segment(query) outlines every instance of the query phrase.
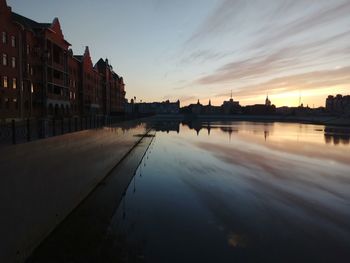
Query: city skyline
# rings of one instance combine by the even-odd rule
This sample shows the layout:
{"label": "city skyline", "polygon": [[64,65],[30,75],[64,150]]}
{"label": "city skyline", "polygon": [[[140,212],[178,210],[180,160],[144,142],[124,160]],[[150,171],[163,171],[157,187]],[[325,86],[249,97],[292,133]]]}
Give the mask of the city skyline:
{"label": "city skyline", "polygon": [[227,0],[183,1],[104,1],[103,3],[90,1],[69,2],[67,1],[51,2],[7,0],[13,11],[31,17],[39,22],[51,21],[55,17],[59,17],[65,38],[70,39],[75,54],[82,54],[86,45],[90,46],[92,58],[95,64],[98,58],[108,57],[118,72],[125,77],[127,97],[145,101],[181,100],[181,106],[200,101],[205,104],[210,98],[213,105],[218,105],[229,97],[232,89],[234,99],[245,105],[260,103],[265,100],[266,93],[276,106],[298,106],[300,95],[305,106],[323,106],[327,94],[348,93],[350,80],[350,50],[347,45],[350,39],[350,20],[346,15],[350,10],[350,3],[346,1],[313,1],[306,4],[305,1],[270,1],[268,6],[262,1],[231,1]]}

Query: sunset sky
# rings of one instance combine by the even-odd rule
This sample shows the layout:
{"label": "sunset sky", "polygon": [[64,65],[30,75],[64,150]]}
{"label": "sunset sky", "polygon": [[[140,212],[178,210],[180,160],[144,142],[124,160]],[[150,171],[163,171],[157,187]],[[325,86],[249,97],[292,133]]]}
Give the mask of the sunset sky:
{"label": "sunset sky", "polygon": [[229,98],[231,89],[235,100],[239,100],[242,105],[263,103],[267,93],[274,104],[278,106],[297,106],[301,94],[303,104],[311,106],[323,106],[327,94],[350,94],[350,0],[175,0],[105,0],[101,1],[83,0],[76,1],[30,0],[7,0],[14,12],[16,12],[40,22],[51,22],[54,17],[59,17],[65,38],[73,45],[74,54],[82,54],[85,45],[89,46],[94,63],[101,57],[108,57],[116,72],[124,76],[126,84],[127,97],[145,101],[180,100],[182,106],[199,100],[206,105],[211,98],[212,104],[220,105],[223,100]]}

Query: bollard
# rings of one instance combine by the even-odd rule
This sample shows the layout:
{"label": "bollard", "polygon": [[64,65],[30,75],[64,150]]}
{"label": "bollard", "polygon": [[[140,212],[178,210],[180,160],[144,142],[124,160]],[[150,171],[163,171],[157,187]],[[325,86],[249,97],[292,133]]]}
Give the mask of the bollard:
{"label": "bollard", "polygon": [[64,133],[64,119],[62,116],[61,123],[61,135],[65,134]]}
{"label": "bollard", "polygon": [[15,120],[12,120],[11,124],[12,128],[12,143],[15,144],[16,144],[16,133]]}
{"label": "bollard", "polygon": [[71,117],[69,117],[68,121],[68,125],[69,133],[73,132],[72,131],[71,122]]}
{"label": "bollard", "polygon": [[28,117],[27,122],[27,141],[29,142],[31,139],[31,133],[30,124],[30,120]]}
{"label": "bollard", "polygon": [[52,121],[52,125],[53,129],[52,127],[52,133],[54,137],[56,134],[55,120],[55,118],[53,118]]}

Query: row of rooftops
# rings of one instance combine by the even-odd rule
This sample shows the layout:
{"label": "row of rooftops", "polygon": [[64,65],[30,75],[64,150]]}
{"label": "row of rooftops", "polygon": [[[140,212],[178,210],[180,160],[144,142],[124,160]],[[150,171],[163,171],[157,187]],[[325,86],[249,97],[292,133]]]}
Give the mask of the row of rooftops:
{"label": "row of rooftops", "polygon": [[[56,33],[60,34],[62,36],[63,40],[68,47],[72,45],[68,41],[64,39],[59,20],[56,16],[52,23],[41,23],[28,18],[12,11],[11,7],[7,6],[6,0],[0,0],[0,9],[4,8],[11,12],[11,17],[14,22],[22,26],[26,30],[33,32],[35,35],[43,31],[41,30],[47,30]],[[114,73],[112,66],[108,64],[108,59],[103,60],[102,57],[93,67],[94,70],[98,71],[97,68],[99,65],[103,67],[108,67],[111,73],[114,78],[119,78],[123,81],[123,78],[119,76],[115,71]],[[74,55],[72,49],[69,49],[69,51],[74,58],[80,62],[83,62],[84,56],[88,56],[91,60],[88,46],[87,46],[83,55]]]}

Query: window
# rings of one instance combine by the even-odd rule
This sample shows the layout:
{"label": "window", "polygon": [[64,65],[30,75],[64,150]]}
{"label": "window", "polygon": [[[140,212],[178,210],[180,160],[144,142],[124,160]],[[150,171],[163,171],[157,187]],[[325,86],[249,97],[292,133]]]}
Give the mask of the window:
{"label": "window", "polygon": [[33,77],[34,71],[32,66],[30,69],[30,75],[32,75]]}
{"label": "window", "polygon": [[5,44],[7,43],[7,33],[6,32],[2,32],[2,43]]}
{"label": "window", "polygon": [[12,83],[12,87],[13,89],[17,89],[17,79],[15,78],[13,78]]}
{"label": "window", "polygon": [[9,98],[5,98],[4,100],[5,104],[5,108],[8,109],[9,109]]}
{"label": "window", "polygon": [[26,50],[27,55],[31,54],[30,53],[30,45],[28,44],[27,43]]}
{"label": "window", "polygon": [[32,82],[31,85],[31,93],[34,93],[34,86]]}
{"label": "window", "polygon": [[13,98],[13,104],[14,104],[16,109],[18,109],[18,103],[16,98]]}
{"label": "window", "polygon": [[5,54],[3,54],[2,58],[2,62],[3,66],[7,66],[7,55]]}
{"label": "window", "polygon": [[13,57],[12,56],[11,63],[12,68],[16,68],[16,59],[17,58]]}
{"label": "window", "polygon": [[11,36],[11,45],[12,47],[16,47],[16,37],[15,36]]}
{"label": "window", "polygon": [[3,86],[4,88],[8,88],[8,77],[7,76],[3,76]]}
{"label": "window", "polygon": [[27,67],[27,74],[31,73],[30,72],[30,64],[28,62]]}

